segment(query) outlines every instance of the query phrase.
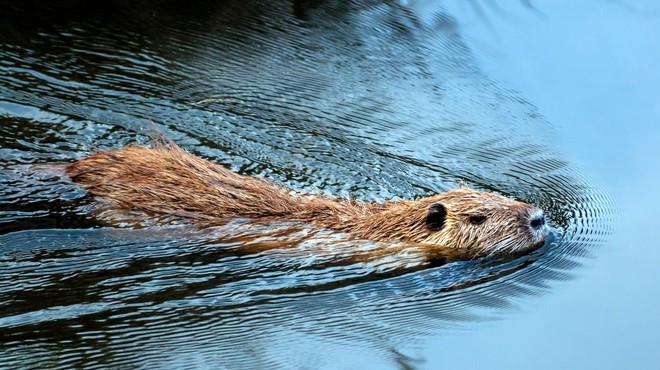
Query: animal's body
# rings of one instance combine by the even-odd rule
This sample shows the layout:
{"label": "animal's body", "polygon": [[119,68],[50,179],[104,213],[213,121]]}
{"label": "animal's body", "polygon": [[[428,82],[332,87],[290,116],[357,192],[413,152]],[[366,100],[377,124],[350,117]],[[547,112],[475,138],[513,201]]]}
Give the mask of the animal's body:
{"label": "animal's body", "polygon": [[131,146],[118,150],[100,152],[67,166],[66,171],[69,176],[92,194],[104,198],[120,209],[132,209],[159,214],[170,214],[201,220],[225,219],[239,217],[261,220],[288,220],[313,223],[318,226],[351,234],[358,238],[379,241],[403,242],[422,250],[431,258],[438,255],[447,260],[468,259],[485,255],[521,252],[532,249],[543,243],[548,232],[542,210],[494,193],[480,192],[467,188],[460,188],[417,200],[379,203],[361,203],[349,200],[340,200],[316,195],[300,194],[262,179],[237,174],[223,167],[195,156],[173,145],[153,148]]}

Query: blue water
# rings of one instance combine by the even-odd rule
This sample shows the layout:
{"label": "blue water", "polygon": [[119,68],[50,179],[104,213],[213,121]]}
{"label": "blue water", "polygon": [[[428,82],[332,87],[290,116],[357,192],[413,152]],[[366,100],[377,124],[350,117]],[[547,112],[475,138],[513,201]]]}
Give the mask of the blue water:
{"label": "blue water", "polygon": [[[657,220],[660,135],[655,122],[660,115],[660,75],[656,61],[660,44],[660,7],[650,2],[595,1],[538,3],[444,2],[225,1],[220,4],[183,5],[167,1],[89,5],[82,1],[6,3],[0,21],[0,368],[415,368],[508,369],[551,368],[654,369],[660,361],[657,342],[658,316]],[[100,150],[149,141],[151,121],[186,150],[244,174],[262,177],[301,191],[372,201],[417,198],[465,184],[533,203],[545,209],[557,237],[542,250],[511,260],[476,260],[423,269],[391,269],[402,262],[351,263],[345,258],[352,250],[385,246],[290,225],[255,226],[240,221],[205,229],[158,225],[110,227],[96,211],[97,202],[51,168]]]}
{"label": "blue water", "polygon": [[[559,285],[553,293],[524,303],[522,310],[493,325],[462,335],[437,338],[426,345],[429,369],[441,364],[447,368],[480,369],[487,363],[489,368],[656,369],[660,361],[657,333],[660,328],[657,308],[660,297],[657,290],[660,274],[656,263],[660,257],[657,233],[659,224],[655,214],[660,204],[660,133],[657,128],[660,117],[660,71],[657,66],[660,37],[660,7],[654,2],[554,1],[536,5],[543,16],[539,17],[520,6],[505,7],[516,17],[512,19],[490,14],[491,29],[470,14],[462,13],[469,20],[464,32],[482,54],[481,64],[490,76],[504,82],[534,104],[557,130],[564,151],[575,166],[589,170],[596,181],[615,195],[617,212],[613,236],[572,282]],[[480,355],[475,361],[475,348]]]}

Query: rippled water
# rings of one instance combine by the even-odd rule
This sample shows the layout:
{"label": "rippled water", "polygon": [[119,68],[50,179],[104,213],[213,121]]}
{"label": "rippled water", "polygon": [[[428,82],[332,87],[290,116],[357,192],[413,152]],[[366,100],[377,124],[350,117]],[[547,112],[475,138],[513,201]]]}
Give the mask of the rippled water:
{"label": "rippled water", "polygon": [[[391,2],[243,1],[184,6],[166,1],[93,6],[71,0],[57,6],[35,2],[4,4],[0,30],[0,319],[0,367],[290,368],[415,367],[415,359],[405,356],[405,349],[428,338],[501,316],[519,302],[552,289],[553,281],[570,279],[574,270],[608,237],[613,206],[608,195],[562,156],[552,128],[526,100],[482,74],[451,15],[439,9],[428,15]],[[401,262],[349,263],[345,257],[352,248],[377,248],[382,246],[339,238],[326,231],[275,225],[258,228],[240,221],[200,230],[189,226],[101,227],[93,217],[94,202],[82,190],[50,169],[51,164],[69,163],[95,151],[149,141],[152,120],[175,142],[193,153],[242,173],[262,177],[298,190],[342,197],[350,194],[365,202],[415,198],[453,188],[462,182],[542,206],[549,215],[557,237],[543,249],[513,260],[483,260],[454,263],[431,269],[401,268]]]}

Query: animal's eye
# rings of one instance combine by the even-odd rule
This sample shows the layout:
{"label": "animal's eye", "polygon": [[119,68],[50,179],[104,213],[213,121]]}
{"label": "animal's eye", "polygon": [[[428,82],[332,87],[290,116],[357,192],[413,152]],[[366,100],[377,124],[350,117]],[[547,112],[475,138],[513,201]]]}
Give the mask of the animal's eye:
{"label": "animal's eye", "polygon": [[471,223],[475,225],[479,225],[485,222],[487,218],[486,216],[473,216],[469,217],[470,224]]}

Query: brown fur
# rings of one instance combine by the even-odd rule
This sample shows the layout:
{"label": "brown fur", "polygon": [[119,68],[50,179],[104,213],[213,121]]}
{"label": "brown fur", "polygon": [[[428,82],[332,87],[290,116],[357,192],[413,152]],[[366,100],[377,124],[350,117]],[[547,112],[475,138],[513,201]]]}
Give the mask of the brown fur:
{"label": "brown fur", "polygon": [[[517,252],[529,249],[543,241],[544,233],[540,236],[529,231],[529,218],[537,209],[529,205],[492,193],[479,192],[464,187],[433,196],[412,201],[361,204],[351,200],[338,200],[320,196],[299,194],[261,179],[241,175],[197,157],[172,144],[168,147],[160,145],[153,149],[133,145],[120,150],[99,152],[66,167],[67,174],[92,194],[106,199],[122,209],[135,209],[153,213],[174,215],[203,220],[243,217],[269,221],[274,220],[292,220],[315,223],[319,226],[352,234],[359,238],[380,241],[396,241],[406,243],[411,250],[422,251],[428,259],[457,260],[497,253]],[[446,213],[441,229],[429,223],[429,211],[437,204],[442,204]],[[483,216],[487,219],[479,226],[470,222],[471,216]],[[384,248],[400,252],[401,248]]]}

